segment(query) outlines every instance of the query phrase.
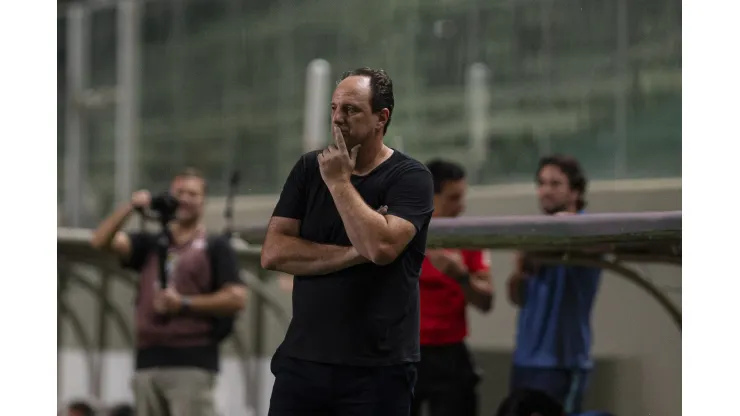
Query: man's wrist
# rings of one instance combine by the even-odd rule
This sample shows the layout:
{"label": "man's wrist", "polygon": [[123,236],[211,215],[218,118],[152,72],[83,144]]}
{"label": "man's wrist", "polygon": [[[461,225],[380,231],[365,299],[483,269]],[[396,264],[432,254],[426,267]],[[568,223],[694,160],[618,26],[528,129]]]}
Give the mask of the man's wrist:
{"label": "man's wrist", "polygon": [[470,273],[466,272],[465,273],[459,274],[453,277],[458,283],[463,284],[468,284],[470,279]]}
{"label": "man's wrist", "polygon": [[346,255],[347,263],[352,266],[368,262],[368,260],[364,257],[357,251],[355,247],[349,246]]}
{"label": "man's wrist", "polygon": [[182,313],[191,311],[192,303],[191,299],[186,296],[182,296],[180,302],[180,308],[179,312]]}
{"label": "man's wrist", "polygon": [[327,188],[329,189],[330,193],[334,194],[335,192],[339,192],[346,188],[349,184],[351,187],[351,182],[349,178],[345,179],[342,179],[333,181],[329,183],[327,183]]}

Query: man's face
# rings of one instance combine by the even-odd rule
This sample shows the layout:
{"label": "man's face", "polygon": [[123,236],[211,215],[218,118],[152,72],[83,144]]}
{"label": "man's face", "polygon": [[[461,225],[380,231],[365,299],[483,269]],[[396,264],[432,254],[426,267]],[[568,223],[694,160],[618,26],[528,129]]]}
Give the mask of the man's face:
{"label": "man's face", "polygon": [[574,211],[578,197],[578,192],[571,189],[568,178],[557,166],[551,165],[545,165],[539,173],[537,183],[537,193],[542,211],[547,214],[554,214],[563,211]]}
{"label": "man's face", "polygon": [[202,178],[187,176],[185,177],[176,177],[172,183],[171,188],[171,193],[178,199],[179,203],[175,217],[177,222],[186,225],[192,224],[199,221],[203,213],[205,194],[204,196],[205,184]]}
{"label": "man's face", "polygon": [[350,76],[340,82],[333,93],[331,105],[332,123],[340,128],[348,149],[363,143],[369,138],[374,137],[378,130],[382,131],[384,125],[388,118],[388,110],[385,109],[377,113],[372,112],[371,102],[372,92],[369,78],[362,76]]}
{"label": "man's face", "polygon": [[463,213],[465,209],[465,197],[467,189],[467,184],[464,178],[456,181],[443,181],[440,192],[434,194],[434,202],[435,210],[434,215],[438,217],[456,217]]}

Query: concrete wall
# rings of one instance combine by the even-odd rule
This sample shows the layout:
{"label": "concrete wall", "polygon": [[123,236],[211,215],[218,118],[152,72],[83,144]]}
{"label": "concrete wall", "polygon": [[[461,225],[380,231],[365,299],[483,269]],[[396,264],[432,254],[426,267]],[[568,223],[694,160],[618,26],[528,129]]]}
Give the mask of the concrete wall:
{"label": "concrete wall", "polygon": [[[594,316],[596,368],[587,401],[588,407],[612,411],[618,415],[681,415],[681,334],[658,304],[642,291],[618,276],[605,274]],[[493,313],[483,316],[472,310],[470,343],[485,374],[481,388],[483,407],[481,415],[493,414],[496,403],[506,391],[515,327],[516,311],[504,297],[505,280],[511,269],[511,252],[494,252],[493,257],[495,284],[501,290]],[[590,212],[618,212],[681,209],[681,180],[648,180],[593,183],[588,197]],[[468,215],[516,215],[538,214],[532,185],[472,188],[468,202]],[[263,197],[242,197],[237,200],[235,216],[237,224],[266,224],[275,202],[275,196]],[[643,268],[653,280],[666,290],[680,308],[681,270],[676,268],[652,266]],[[69,303],[81,311],[86,325],[95,325],[91,317],[95,315],[91,298],[74,289],[68,296]],[[266,336],[267,351],[272,352],[282,339],[283,329],[269,312]],[[215,229],[222,227],[223,200],[211,200],[207,212],[207,224]],[[123,307],[131,304],[131,292],[117,285],[115,302]],[[279,290],[277,281],[269,283],[286,308],[290,308],[290,295]],[[78,347],[70,337],[68,326],[64,325],[65,345],[73,349]],[[113,333],[110,342],[118,348],[124,347],[120,338]],[[248,332],[249,319],[242,319],[240,331]],[[74,396],[71,391],[62,396]],[[70,367],[66,371],[76,371]]]}

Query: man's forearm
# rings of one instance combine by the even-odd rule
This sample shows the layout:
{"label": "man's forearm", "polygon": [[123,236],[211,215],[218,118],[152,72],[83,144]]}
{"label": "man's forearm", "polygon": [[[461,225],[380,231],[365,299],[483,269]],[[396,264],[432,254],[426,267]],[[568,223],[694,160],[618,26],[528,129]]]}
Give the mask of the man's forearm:
{"label": "man's forearm", "polygon": [[91,241],[92,246],[100,250],[109,249],[116,234],[122,227],[133,211],[133,207],[129,202],[121,206],[102,222],[94,232]]}
{"label": "man's forearm", "polygon": [[384,242],[388,224],[384,216],[369,207],[351,183],[348,182],[334,185],[329,188],[339,214],[341,218],[350,241],[361,255],[372,260],[376,258],[379,246]]}
{"label": "man's forearm", "polygon": [[356,265],[369,261],[362,256],[352,247],[330,245],[315,243],[296,237],[281,235],[270,237],[274,240],[270,242],[269,254],[263,264],[266,269],[278,271],[294,275],[308,276],[313,275],[323,275],[344,269]]}
{"label": "man's forearm", "polygon": [[490,310],[492,306],[493,300],[493,295],[490,293],[485,293],[481,292],[470,286],[469,282],[468,284],[463,284],[463,290],[466,300],[471,304],[480,310],[486,312]]}
{"label": "man's forearm", "polygon": [[462,279],[458,279],[459,284],[460,284],[467,302],[468,302],[483,312],[487,312],[492,308],[493,300],[493,293],[489,291],[485,291],[479,288],[473,287],[470,282],[471,276],[466,276]]}
{"label": "man's forearm", "polygon": [[217,291],[219,292],[209,294],[197,295],[190,297],[185,297],[189,303],[188,308],[194,312],[204,314],[215,316],[228,316],[237,312],[243,308],[244,304],[244,297],[237,296],[227,291]]}

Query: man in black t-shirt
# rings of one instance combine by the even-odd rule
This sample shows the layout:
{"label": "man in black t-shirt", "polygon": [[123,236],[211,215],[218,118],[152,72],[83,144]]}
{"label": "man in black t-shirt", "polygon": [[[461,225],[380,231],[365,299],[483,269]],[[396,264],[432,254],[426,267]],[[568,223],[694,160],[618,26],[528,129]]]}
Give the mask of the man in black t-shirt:
{"label": "man in black t-shirt", "polygon": [[285,338],[272,360],[271,369],[275,377],[269,414],[273,416],[294,415],[409,415],[416,375],[415,363],[419,360],[419,298],[418,279],[426,245],[427,231],[433,208],[433,184],[431,174],[423,164],[383,144],[383,137],[390,122],[394,104],[392,82],[384,71],[362,68],[345,74],[335,90],[331,102],[334,143],[325,149],[303,155],[289,174],[270,222],[262,252],[262,267],[295,275],[293,294],[293,317]]}

